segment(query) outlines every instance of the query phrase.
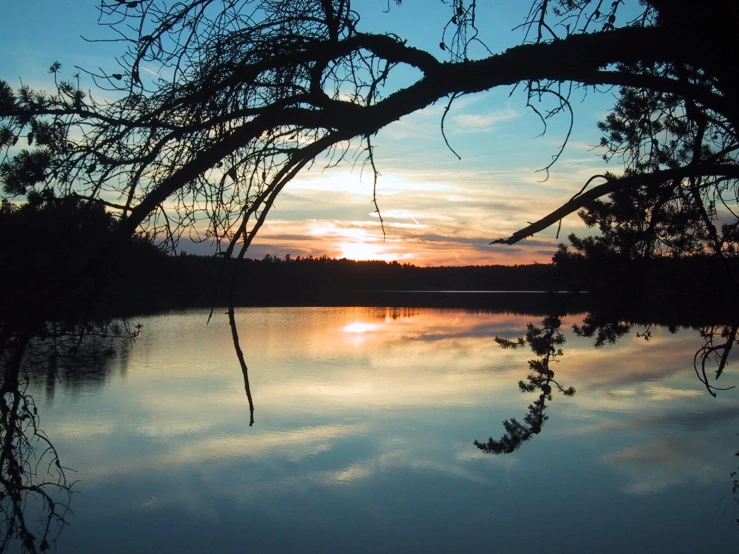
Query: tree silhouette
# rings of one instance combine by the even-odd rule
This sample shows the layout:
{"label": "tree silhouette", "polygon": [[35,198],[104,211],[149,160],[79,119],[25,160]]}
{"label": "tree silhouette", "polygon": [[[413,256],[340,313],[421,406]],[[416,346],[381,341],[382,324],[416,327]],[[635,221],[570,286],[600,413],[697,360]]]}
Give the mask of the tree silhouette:
{"label": "tree silhouette", "polygon": [[[541,117],[568,111],[572,84],[621,86],[616,106],[602,125],[607,156],[622,156],[627,167],[623,175],[603,174],[603,183],[583,191],[553,213],[501,242],[514,243],[609,194],[617,211],[621,195],[631,201],[645,194],[655,216],[647,226],[652,234],[673,236],[685,227],[659,226],[659,213],[677,209],[695,230],[696,240],[674,248],[726,250],[735,241],[736,224],[717,234],[715,205],[730,201],[739,172],[735,157],[738,114],[736,60],[719,56],[731,49],[731,7],[723,1],[645,1],[637,18],[623,17],[626,1],[535,0],[523,27],[527,31],[524,45],[474,59],[470,46],[485,43],[477,29],[476,2],[453,1],[438,53],[418,50],[396,35],[361,32],[360,18],[348,0],[246,0],[224,3],[206,0],[167,5],[151,1],[101,1],[100,21],[117,32],[125,51],[118,60],[119,70],[87,72],[99,87],[116,92],[117,101],[99,103],[83,91],[78,81],[63,80],[59,63],[51,65],[58,91],[48,95],[22,87],[15,92],[5,82],[0,88],[1,144],[7,151],[0,173],[7,194],[23,194],[32,189],[52,187],[60,194],[102,200],[121,219],[120,234],[130,234],[142,226],[174,243],[198,219],[210,222],[204,237],[227,242],[230,255],[238,242],[247,248],[285,184],[320,156],[327,156],[329,166],[360,152],[372,166],[372,137],[380,128],[433,103],[502,86],[520,84],[528,91],[529,106],[542,97],[556,98],[556,105]],[[407,88],[393,89],[387,82],[403,66],[416,68],[421,76]],[[158,64],[170,77],[150,80],[141,69],[144,64]],[[21,151],[11,147],[22,139],[29,146]],[[175,203],[175,211],[163,209],[165,200]]]}
{"label": "tree silhouette", "polygon": [[55,380],[73,373],[82,364],[102,366],[119,343],[133,340],[140,331],[124,321],[113,321],[110,316],[124,306],[133,271],[130,266],[156,255],[148,240],[127,240],[108,260],[105,270],[93,274],[87,271],[90,261],[107,248],[115,235],[116,221],[97,203],[83,202],[74,197],[56,198],[50,189],[41,193],[31,192],[26,204],[18,205],[5,201],[0,206],[0,229],[3,239],[0,249],[0,410],[0,553],[16,541],[23,552],[37,553],[47,551],[67,523],[73,490],[53,443],[41,428],[39,413],[29,388],[31,381],[44,374],[48,392],[52,393]]}

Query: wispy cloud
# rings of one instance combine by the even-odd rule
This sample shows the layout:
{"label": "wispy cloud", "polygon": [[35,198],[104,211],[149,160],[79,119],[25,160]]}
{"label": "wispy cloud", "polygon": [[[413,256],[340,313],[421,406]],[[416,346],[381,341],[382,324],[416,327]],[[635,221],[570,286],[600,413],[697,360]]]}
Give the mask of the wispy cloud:
{"label": "wispy cloud", "polygon": [[724,453],[707,441],[674,437],[673,439],[655,440],[645,444],[624,448],[612,454],[604,456],[603,461],[615,467],[629,479],[622,491],[632,494],[644,494],[657,493],[677,484],[689,482],[707,483],[720,478],[725,478],[725,474],[720,469],[723,461]]}
{"label": "wispy cloud", "polygon": [[488,132],[499,126],[500,123],[510,121],[520,117],[521,112],[507,107],[506,109],[484,113],[473,114],[467,113],[454,115],[452,119],[454,124],[453,132],[461,134]]}

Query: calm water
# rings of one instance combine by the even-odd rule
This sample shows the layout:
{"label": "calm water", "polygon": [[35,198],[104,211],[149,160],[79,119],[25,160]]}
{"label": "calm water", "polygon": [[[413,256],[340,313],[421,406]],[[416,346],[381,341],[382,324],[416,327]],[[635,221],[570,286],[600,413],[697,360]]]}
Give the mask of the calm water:
{"label": "calm water", "polygon": [[[348,308],[241,309],[238,316],[256,407],[256,425],[250,428],[248,404],[225,317],[217,315],[206,327],[206,310],[139,318],[144,331],[132,349],[119,354],[107,367],[81,378],[65,377],[35,391],[44,428],[76,483],[70,523],[57,542],[58,553],[264,552],[736,552],[739,545],[738,509],[729,475],[739,464],[739,391],[726,391],[713,400],[694,376],[691,359],[700,342],[697,332],[686,330],[674,335],[655,328],[650,343],[632,335],[600,351],[568,332],[564,356],[554,369],[561,384],[578,388],[572,399],[555,394],[543,432],[512,455],[483,456],[471,442],[503,435],[502,420],[523,417],[534,395],[519,393],[517,382],[525,377],[531,352],[501,350],[491,337],[521,335],[533,317],[473,313],[460,310]],[[734,370],[721,378],[727,386],[739,382]]]}

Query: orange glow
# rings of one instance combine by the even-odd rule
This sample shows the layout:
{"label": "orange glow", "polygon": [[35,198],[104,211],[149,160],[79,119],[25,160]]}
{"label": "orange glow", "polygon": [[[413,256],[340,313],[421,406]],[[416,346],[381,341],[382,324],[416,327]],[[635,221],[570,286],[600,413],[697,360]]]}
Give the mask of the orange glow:
{"label": "orange glow", "polygon": [[358,322],[356,322],[347,325],[343,328],[344,332],[351,333],[363,333],[371,331],[377,330],[382,326],[378,324]]}
{"label": "orange glow", "polygon": [[273,220],[266,223],[247,256],[262,259],[266,253],[283,257],[289,253],[291,257],[324,256],[339,259],[343,258],[359,261],[374,260],[388,262],[409,263],[419,266],[511,265],[515,264],[550,263],[558,243],[553,237],[540,237],[535,241],[528,241],[515,246],[490,245],[487,238],[474,241],[464,238],[460,240],[453,238],[428,240],[421,236],[411,236],[402,228],[400,232],[394,226],[386,225],[387,236],[384,242],[380,229],[355,226],[345,227],[333,222],[309,222],[303,226],[298,222],[283,220]]}
{"label": "orange glow", "polygon": [[380,260],[388,262],[396,260],[400,258],[397,254],[390,252],[381,244],[376,244],[364,242],[348,242],[340,245],[340,257],[358,261],[373,260]]}
{"label": "orange glow", "polygon": [[491,247],[482,240],[480,245],[461,245],[416,241],[383,243],[361,242],[335,242],[331,240],[309,244],[307,251],[325,253],[331,257],[342,258],[359,261],[377,261],[407,263],[419,266],[437,266],[504,265],[542,263],[551,263],[551,257],[556,248],[556,243],[552,242],[551,251],[529,251],[519,248]]}

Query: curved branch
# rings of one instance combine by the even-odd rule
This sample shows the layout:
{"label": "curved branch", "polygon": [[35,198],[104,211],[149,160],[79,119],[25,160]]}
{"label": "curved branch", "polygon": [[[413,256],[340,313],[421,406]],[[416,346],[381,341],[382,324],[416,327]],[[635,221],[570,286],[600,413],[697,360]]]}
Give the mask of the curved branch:
{"label": "curved branch", "polygon": [[726,177],[735,179],[739,178],[739,166],[733,165],[715,165],[711,166],[693,166],[620,177],[610,174],[603,175],[607,182],[578,195],[543,218],[514,233],[509,237],[494,240],[488,244],[505,244],[512,245],[545,229],[558,221],[584,207],[595,199],[602,197],[624,188],[692,177],[709,176]]}
{"label": "curved branch", "polygon": [[[305,130],[327,130],[340,141],[370,135],[402,117],[420,110],[445,97],[488,90],[521,82],[548,81],[568,81],[591,85],[601,84],[648,87],[653,90],[685,95],[731,119],[737,110],[711,89],[666,78],[603,69],[620,64],[674,63],[676,55],[686,56],[684,47],[678,49],[677,41],[682,40],[657,27],[628,27],[605,32],[570,36],[564,40],[519,46],[481,60],[443,63],[427,52],[410,47],[395,36],[357,33],[342,40],[315,40],[281,55],[266,57],[262,62],[247,65],[233,74],[234,78],[247,86],[255,74],[280,65],[286,55],[291,55],[291,63],[323,64],[327,59],[336,60],[363,50],[392,63],[405,63],[420,69],[424,75],[413,85],[395,92],[374,104],[366,105],[330,98],[324,94],[293,94],[251,108],[250,115],[234,113],[233,125],[242,117],[242,123],[233,130],[211,140],[176,166],[143,197],[138,205],[132,207],[123,221],[121,231],[131,233],[166,199],[216,165],[224,158],[258,139],[263,133],[283,127]],[[152,129],[178,120],[174,118],[162,123],[150,113],[132,117],[130,122],[117,124],[132,129],[145,121]],[[591,196],[608,193],[613,185],[608,183],[563,206],[565,215],[577,209]],[[166,140],[175,142],[186,141],[192,129],[189,123],[172,132]],[[199,91],[186,100],[188,111],[196,111],[202,99]],[[213,127],[217,122],[210,121],[205,124]],[[227,79],[226,87],[234,84]],[[147,164],[143,157],[139,163]]]}

